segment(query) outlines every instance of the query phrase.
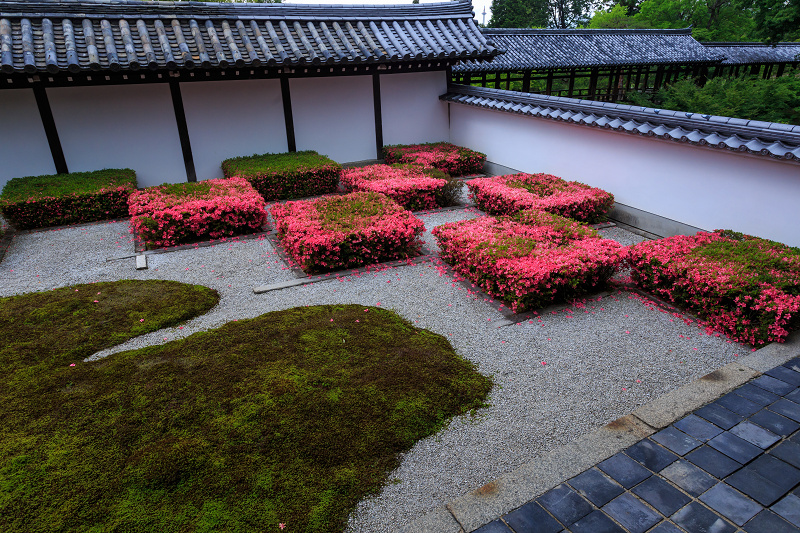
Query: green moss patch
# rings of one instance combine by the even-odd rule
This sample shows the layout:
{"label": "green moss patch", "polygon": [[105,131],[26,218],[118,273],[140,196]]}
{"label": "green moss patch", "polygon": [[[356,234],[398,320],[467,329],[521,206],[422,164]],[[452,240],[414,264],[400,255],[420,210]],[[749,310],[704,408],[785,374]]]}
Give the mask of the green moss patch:
{"label": "green moss patch", "polygon": [[[297,308],[239,321],[162,346],[115,354],[102,361],[69,366],[58,342],[24,356],[26,363],[3,375],[0,411],[4,420],[0,456],[0,528],[4,531],[278,531],[281,522],[291,531],[328,532],[343,530],[347,516],[360,498],[378,489],[398,462],[397,454],[440,428],[449,417],[482,406],[492,382],[476,372],[472,364],[458,357],[444,337],[414,327],[391,312],[371,307],[347,305]],[[5,366],[25,349],[21,340],[0,350]],[[6,324],[3,335],[18,334],[25,320]]]}

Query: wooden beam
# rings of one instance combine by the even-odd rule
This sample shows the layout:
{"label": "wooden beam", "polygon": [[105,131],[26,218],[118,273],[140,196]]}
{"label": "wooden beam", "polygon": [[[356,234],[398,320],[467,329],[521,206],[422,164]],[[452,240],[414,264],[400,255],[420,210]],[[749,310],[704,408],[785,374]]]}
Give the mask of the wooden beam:
{"label": "wooden beam", "polygon": [[381,93],[380,84],[380,74],[374,73],[372,77],[373,100],[375,127],[376,149],[376,159],[381,159],[383,155],[383,138],[382,115]]}
{"label": "wooden beam", "polygon": [[65,174],[69,172],[63,151],[54,119],[45,88],[40,85],[34,85],[33,90],[42,123],[49,146],[57,174]]}
{"label": "wooden beam", "polygon": [[186,119],[180,88],[179,80],[175,79],[170,79],[169,84],[173,106],[185,168],[187,177],[187,181],[196,183],[197,179]]}
{"label": "wooden beam", "polygon": [[288,151],[293,152],[297,152],[296,144],[292,110],[289,80],[286,76],[280,77],[284,117]]}

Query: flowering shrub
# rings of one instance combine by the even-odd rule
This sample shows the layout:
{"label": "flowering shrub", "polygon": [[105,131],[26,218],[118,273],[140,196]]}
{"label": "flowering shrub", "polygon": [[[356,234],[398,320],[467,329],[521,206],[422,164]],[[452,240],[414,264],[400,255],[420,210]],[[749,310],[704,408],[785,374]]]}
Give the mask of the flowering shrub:
{"label": "flowering shrub", "polygon": [[150,247],[165,247],[206,238],[218,238],[257,231],[267,223],[266,203],[247,181],[241,178],[208,180],[196,183],[185,183],[152,187],[131,194],[128,202],[131,218],[131,229],[139,234]]}
{"label": "flowering shrub", "polygon": [[341,183],[350,190],[361,191],[371,191],[385,194],[402,206],[410,210],[418,210],[431,209],[452,205],[453,201],[448,196],[446,188],[459,183],[443,172],[436,169],[425,168],[419,165],[374,165],[343,170]]}
{"label": "flowering shrub", "polygon": [[424,229],[424,223],[385,195],[374,192],[354,192],[346,195],[301,201],[293,201],[273,206],[271,210],[280,239],[288,254],[305,272],[312,273],[355,267],[384,261],[411,257],[419,253],[421,246],[420,236]]}
{"label": "flowering shrub", "polygon": [[338,163],[314,151],[305,151],[292,153],[268,154],[232,158],[223,161],[221,166],[225,177],[241,177],[249,181],[262,197],[267,200],[287,199],[321,195],[336,192],[342,169]]}
{"label": "flowering shrub", "polygon": [[106,169],[100,171],[15,178],[7,182],[0,196],[0,209],[7,221],[19,229],[25,229],[81,223],[127,216],[127,196],[136,189],[136,180],[135,171],[128,169]]}
{"label": "flowering shrub", "polygon": [[454,176],[470,175],[482,172],[483,166],[487,155],[469,149],[444,142],[422,144],[385,146],[383,150],[385,163],[413,163],[428,167],[435,168]]}
{"label": "flowering shrub", "polygon": [[467,183],[472,198],[481,210],[494,215],[508,215],[526,209],[538,209],[581,221],[593,222],[598,220],[610,210],[614,202],[613,195],[601,189],[592,187],[578,182],[568,182],[558,177],[546,174],[521,174],[517,174],[475,179]]}
{"label": "flowering shrub", "polygon": [[561,301],[589,292],[605,284],[615,271],[622,259],[623,247],[614,241],[601,238],[593,229],[560,216],[536,210],[525,210],[509,217],[483,217],[466,221],[448,223],[434,229],[431,233],[437,238],[442,258],[453,266],[455,270],[478,285],[491,296],[499,298],[517,312],[538,308],[556,300]]}
{"label": "flowering shrub", "polygon": [[694,236],[678,236],[641,243],[631,248],[627,260],[632,270],[632,277],[639,286],[696,314],[708,322],[709,327],[729,335],[732,339],[758,346],[770,341],[783,342],[790,331],[800,326],[800,250],[778,243],[726,230],[717,230],[712,233],[701,232]]}

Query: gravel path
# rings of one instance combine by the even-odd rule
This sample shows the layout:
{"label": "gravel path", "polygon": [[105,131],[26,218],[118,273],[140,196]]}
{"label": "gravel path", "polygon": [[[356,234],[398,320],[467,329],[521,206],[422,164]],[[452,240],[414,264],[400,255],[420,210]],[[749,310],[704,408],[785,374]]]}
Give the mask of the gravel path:
{"label": "gravel path", "polygon": [[[256,239],[218,243],[214,246],[149,255],[149,270],[135,271],[133,258],[109,260],[134,253],[126,221],[17,235],[0,266],[0,297],[80,283],[126,279],[167,279],[205,285],[218,290],[222,298],[216,309],[185,324],[182,330],[170,328],[137,338],[99,355],[160,343],[219,326],[228,321],[307,304],[355,303],[392,309],[419,326],[446,336],[461,355],[473,361],[481,372],[494,377],[496,385],[489,398],[490,406],[473,416],[455,418],[445,430],[414,445],[381,493],[360,503],[349,524],[350,533],[391,531],[428,511],[466,493],[583,434],[628,413],[644,403],[728,363],[749,351],[746,347],[712,335],[674,315],[662,311],[635,293],[617,292],[511,326],[497,327],[503,316],[486,297],[457,281],[437,258],[426,263],[383,270],[255,295],[252,287],[294,279],[296,275],[285,266],[268,240]],[[421,214],[427,228],[479,215],[477,210],[471,209]],[[600,233],[627,245],[643,239],[616,226]],[[425,240],[429,249],[437,249],[428,232]]]}

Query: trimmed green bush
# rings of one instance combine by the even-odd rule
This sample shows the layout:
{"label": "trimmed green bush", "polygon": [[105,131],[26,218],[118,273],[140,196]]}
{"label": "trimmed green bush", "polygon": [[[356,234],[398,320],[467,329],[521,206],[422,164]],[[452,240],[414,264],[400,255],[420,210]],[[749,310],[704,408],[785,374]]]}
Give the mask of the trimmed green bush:
{"label": "trimmed green bush", "polygon": [[15,178],[7,182],[0,196],[0,210],[8,222],[19,229],[27,229],[81,223],[128,216],[127,198],[137,187],[135,172],[130,169],[105,169],[97,171]]}
{"label": "trimmed green bush", "polygon": [[338,163],[314,151],[304,151],[292,153],[268,154],[238,157],[225,160],[221,164],[224,175],[228,178],[237,176],[248,180],[265,200],[277,200],[303,198],[336,192],[341,174],[342,168]]}

